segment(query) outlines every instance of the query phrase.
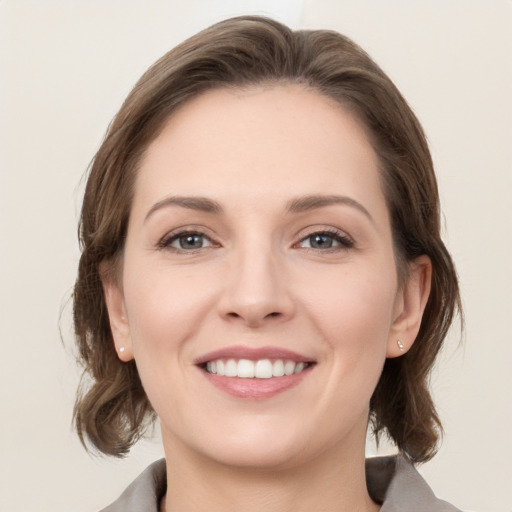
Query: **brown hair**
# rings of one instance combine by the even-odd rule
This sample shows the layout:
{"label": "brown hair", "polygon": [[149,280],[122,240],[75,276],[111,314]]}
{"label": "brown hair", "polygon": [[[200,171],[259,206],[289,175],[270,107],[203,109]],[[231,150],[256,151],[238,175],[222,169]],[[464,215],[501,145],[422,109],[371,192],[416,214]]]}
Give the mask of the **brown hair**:
{"label": "brown hair", "polygon": [[144,74],[127,98],[110,126],[105,139],[91,165],[82,208],[79,234],[82,251],[74,294],[74,321],[80,360],[89,379],[83,379],[74,410],[75,426],[84,445],[86,438],[99,450],[109,455],[122,456],[141,435],[155,414],[144,391],[134,362],[122,363],[116,355],[102,288],[100,268],[108,264],[113,271],[119,270],[130,211],[135,177],[140,158],[177,106],[211,88],[247,86],[262,83],[300,83],[336,100],[352,111],[366,127],[380,161],[383,187],[390,213],[399,275],[406,279],[407,263],[424,254],[429,256],[433,265],[432,288],[416,342],[404,356],[386,361],[380,380],[370,402],[371,419],[375,435],[385,431],[413,462],[426,461],[435,453],[441,425],[428,389],[428,376],[456,311],[461,309],[457,278],[453,263],[440,237],[440,212],[438,192],[431,158],[422,128],[414,114],[392,82],[361,48],[342,35],[329,31],[293,31],[272,19],[248,16],[223,21],[197,34],[166,54]]}

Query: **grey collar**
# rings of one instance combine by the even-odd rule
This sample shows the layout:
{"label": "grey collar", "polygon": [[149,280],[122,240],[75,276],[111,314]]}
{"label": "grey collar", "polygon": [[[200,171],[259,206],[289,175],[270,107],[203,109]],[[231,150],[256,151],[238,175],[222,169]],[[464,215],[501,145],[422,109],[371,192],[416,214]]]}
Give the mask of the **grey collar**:
{"label": "grey collar", "polygon": [[[430,488],[411,463],[401,456],[370,458],[366,460],[367,485],[369,493],[373,500],[382,505],[380,512],[435,512],[461,512],[456,508],[444,501],[437,499]],[[101,512],[158,512],[160,501],[166,491],[166,468],[165,459],[161,459],[151,465],[135,480],[130,485],[116,501]]]}

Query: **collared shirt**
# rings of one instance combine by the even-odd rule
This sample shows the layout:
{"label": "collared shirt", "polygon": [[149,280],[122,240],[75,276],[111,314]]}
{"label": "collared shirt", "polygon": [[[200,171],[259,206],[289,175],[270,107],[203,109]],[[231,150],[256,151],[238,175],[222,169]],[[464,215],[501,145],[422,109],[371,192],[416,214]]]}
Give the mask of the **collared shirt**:
{"label": "collared shirt", "polygon": [[[371,458],[366,460],[366,474],[368,491],[372,499],[381,505],[380,512],[459,512],[461,511],[444,501],[437,499],[430,488],[411,463],[401,456]],[[148,467],[123,493],[117,500],[100,512],[159,512],[159,504],[166,490],[166,468],[165,459],[161,459]]]}

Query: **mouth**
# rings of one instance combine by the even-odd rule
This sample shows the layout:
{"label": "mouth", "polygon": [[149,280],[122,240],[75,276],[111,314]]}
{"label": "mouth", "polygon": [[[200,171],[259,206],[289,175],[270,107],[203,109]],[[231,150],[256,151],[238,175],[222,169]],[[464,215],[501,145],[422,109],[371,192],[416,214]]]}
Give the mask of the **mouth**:
{"label": "mouth", "polygon": [[288,359],[259,359],[255,361],[248,359],[231,359],[218,359],[207,362],[200,366],[208,373],[230,378],[257,379],[267,379],[283,377],[301,373],[313,365],[313,362],[308,362],[296,361]]}
{"label": "mouth", "polygon": [[260,400],[271,397],[295,386],[300,383],[317,363],[313,359],[288,350],[271,347],[254,348],[240,347],[231,347],[209,353],[195,361],[197,366],[207,378],[210,383],[230,395],[240,398]]}

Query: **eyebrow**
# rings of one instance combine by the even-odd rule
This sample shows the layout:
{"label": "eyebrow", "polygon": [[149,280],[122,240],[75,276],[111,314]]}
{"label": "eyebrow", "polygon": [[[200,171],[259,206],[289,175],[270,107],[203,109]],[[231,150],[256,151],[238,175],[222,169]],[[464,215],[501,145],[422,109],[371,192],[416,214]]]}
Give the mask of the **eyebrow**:
{"label": "eyebrow", "polygon": [[[346,205],[354,208],[360,211],[373,222],[373,218],[367,209],[360,203],[354,199],[347,196],[329,195],[306,195],[291,200],[287,203],[286,210],[291,213],[300,213],[336,204]],[[219,215],[224,212],[223,208],[218,202],[208,198],[191,196],[171,196],[156,203],[151,207],[145,217],[145,221],[154,213],[159,210],[171,206],[176,206],[212,214]]]}
{"label": "eyebrow", "polygon": [[223,209],[219,203],[213,200],[203,197],[179,196],[173,196],[164,199],[154,204],[149,210],[145,217],[145,221],[156,211],[169,206],[178,206],[194,210],[218,215],[223,213]]}
{"label": "eyebrow", "polygon": [[360,203],[351,197],[334,195],[307,195],[291,200],[287,205],[287,210],[292,213],[299,213],[336,204],[346,205],[355,208],[361,212],[373,222],[374,220],[368,210]]}

